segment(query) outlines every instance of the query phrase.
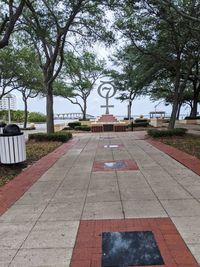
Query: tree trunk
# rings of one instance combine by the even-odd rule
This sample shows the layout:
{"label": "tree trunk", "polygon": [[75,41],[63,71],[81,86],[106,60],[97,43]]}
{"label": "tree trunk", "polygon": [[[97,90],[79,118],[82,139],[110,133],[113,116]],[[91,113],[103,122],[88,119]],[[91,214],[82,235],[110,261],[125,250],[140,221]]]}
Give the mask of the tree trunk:
{"label": "tree trunk", "polygon": [[47,121],[47,133],[54,133],[54,121],[53,104],[53,90],[52,85],[47,85],[47,90],[46,105]]}
{"label": "tree trunk", "polygon": [[179,120],[181,107],[182,105],[182,103],[179,103],[177,113],[176,119]]}
{"label": "tree trunk", "polygon": [[198,106],[200,91],[200,87],[196,88],[194,88],[193,101],[193,103],[190,115],[191,117],[195,117],[197,116]]}
{"label": "tree trunk", "polygon": [[178,99],[177,96],[174,100],[173,105],[170,121],[168,127],[168,129],[173,129],[175,126],[176,119],[178,107]]}
{"label": "tree trunk", "polygon": [[193,103],[190,115],[192,117],[196,117],[197,116],[198,106],[198,99],[194,99],[193,102]]}
{"label": "tree trunk", "polygon": [[186,87],[189,75],[191,72],[192,67],[194,66],[194,62],[192,63],[188,69],[187,74],[187,76],[186,74],[182,83],[180,82],[181,78],[180,68],[178,69],[177,70],[175,84],[175,89],[173,105],[172,112],[170,120],[168,127],[168,129],[173,129],[175,126],[176,119],[177,115],[178,109],[179,104],[182,98],[182,95]]}
{"label": "tree trunk", "polygon": [[131,120],[131,119],[132,111],[131,113],[132,105],[132,101],[129,101],[129,120]]}
{"label": "tree trunk", "polygon": [[87,112],[86,114],[87,110],[87,102],[85,98],[84,100],[83,103],[84,101],[83,106],[83,120],[87,120],[86,119]]}
{"label": "tree trunk", "polygon": [[24,123],[23,128],[26,129],[27,127],[28,114],[27,99],[24,99]]}
{"label": "tree trunk", "polygon": [[179,103],[179,95],[180,79],[180,71],[178,71],[176,76],[175,85],[175,90],[173,103],[172,107],[172,111],[169,124],[168,127],[168,129],[173,129],[175,127],[175,123],[178,109]]}
{"label": "tree trunk", "polygon": [[130,99],[127,107],[127,117],[130,122],[131,119],[131,112],[132,102]]}

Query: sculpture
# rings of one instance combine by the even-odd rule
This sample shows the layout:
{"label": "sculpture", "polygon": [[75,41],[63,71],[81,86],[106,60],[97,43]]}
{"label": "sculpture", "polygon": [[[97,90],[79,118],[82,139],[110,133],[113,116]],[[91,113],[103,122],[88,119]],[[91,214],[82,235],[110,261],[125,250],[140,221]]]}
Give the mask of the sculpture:
{"label": "sculpture", "polygon": [[[101,105],[102,108],[106,108],[106,114],[109,114],[109,108],[113,108],[115,106],[113,105],[109,105],[109,98],[112,98],[116,93],[116,89],[115,89],[113,84],[111,83],[113,82],[107,81],[101,81],[101,83],[99,87],[98,88],[98,93],[101,97],[106,99],[106,105]],[[107,93],[105,94],[103,94],[103,91],[107,91]]]}

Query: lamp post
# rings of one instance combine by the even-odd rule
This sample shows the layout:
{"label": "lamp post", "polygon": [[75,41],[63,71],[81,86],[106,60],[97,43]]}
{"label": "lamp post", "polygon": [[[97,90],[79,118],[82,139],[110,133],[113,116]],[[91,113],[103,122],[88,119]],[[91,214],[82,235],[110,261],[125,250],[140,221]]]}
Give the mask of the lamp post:
{"label": "lamp post", "polygon": [[4,97],[8,99],[8,121],[9,125],[11,122],[11,118],[10,105],[10,100],[12,97],[12,95],[10,94],[8,94]]}

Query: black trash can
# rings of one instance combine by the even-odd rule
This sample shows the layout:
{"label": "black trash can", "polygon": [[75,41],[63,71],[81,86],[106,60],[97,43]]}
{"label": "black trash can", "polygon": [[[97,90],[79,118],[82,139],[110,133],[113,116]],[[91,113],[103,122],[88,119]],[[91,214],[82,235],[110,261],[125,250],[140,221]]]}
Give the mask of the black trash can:
{"label": "black trash can", "polygon": [[13,164],[22,162],[26,160],[26,159],[25,138],[23,133],[21,132],[19,127],[15,124],[9,124],[11,125],[7,125],[3,128],[3,132],[4,133],[0,134],[0,160],[2,164]]}
{"label": "black trash can", "polygon": [[0,122],[0,134],[4,133],[3,132],[3,130],[6,125],[6,123],[2,122]]}

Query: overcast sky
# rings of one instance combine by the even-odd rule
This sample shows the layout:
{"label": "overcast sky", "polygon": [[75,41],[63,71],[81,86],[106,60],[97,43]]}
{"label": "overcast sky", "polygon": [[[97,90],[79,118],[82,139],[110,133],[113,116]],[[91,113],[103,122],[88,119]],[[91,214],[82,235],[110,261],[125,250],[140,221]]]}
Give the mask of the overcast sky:
{"label": "overcast sky", "polygon": [[[101,98],[98,94],[95,88],[88,100],[88,109],[87,114],[95,116],[99,116],[105,113],[105,108],[101,108],[100,106],[105,104],[105,99]],[[150,111],[155,111],[155,105],[160,102],[156,102],[152,103],[148,98],[141,98],[133,102],[132,113],[134,116],[139,115],[137,116],[144,115],[148,115]],[[79,106],[71,104],[68,100],[60,97],[54,97],[54,113],[64,113],[77,112],[81,112]],[[114,97],[109,100],[109,104],[113,104],[115,108],[110,108],[110,114],[121,116],[127,116],[127,102],[122,103]],[[29,99],[28,106],[28,111],[36,111],[46,113],[46,98],[36,98],[34,99]],[[171,111],[171,106],[166,106],[161,102],[156,109],[160,111],[164,111],[169,114]],[[23,103],[21,99],[20,95],[17,95],[17,109],[23,109]],[[190,109],[182,109],[182,113],[187,115]]]}
{"label": "overcast sky", "polygon": [[[101,108],[100,106],[105,104],[105,100],[98,95],[97,90],[100,80],[98,82],[88,99],[88,107],[87,114],[95,116],[99,116],[105,113],[105,108]],[[148,97],[144,98],[145,97],[138,99],[133,102],[132,113],[134,116],[139,115],[137,116],[144,115],[148,115],[150,111],[154,111],[155,107],[160,101],[152,103]],[[73,105],[67,100],[63,98],[59,97],[54,97],[54,113],[64,113],[77,112],[81,112],[81,111],[78,105]],[[109,100],[111,104],[115,107],[110,109],[110,114],[121,116],[127,116],[127,102],[122,103],[118,100],[115,100],[116,96]],[[36,111],[46,113],[46,99],[37,97],[37,98],[28,100],[28,111]],[[106,49],[102,46],[96,46],[95,51],[99,58],[103,58],[108,61],[108,57],[111,53],[112,49]],[[161,102],[156,108],[156,109],[160,111],[164,111],[169,114],[171,111],[171,106],[166,106]],[[17,109],[22,109],[24,108],[20,93],[14,93],[17,98]],[[187,114],[190,110],[185,108],[181,110],[183,114]]]}

